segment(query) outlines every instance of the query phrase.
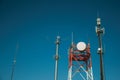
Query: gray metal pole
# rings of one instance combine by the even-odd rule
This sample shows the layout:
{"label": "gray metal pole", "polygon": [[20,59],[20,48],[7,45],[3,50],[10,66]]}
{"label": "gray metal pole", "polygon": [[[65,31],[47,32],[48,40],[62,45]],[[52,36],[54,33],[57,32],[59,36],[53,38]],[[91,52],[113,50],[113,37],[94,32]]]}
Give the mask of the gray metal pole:
{"label": "gray metal pole", "polygon": [[12,71],[11,76],[11,80],[13,80],[14,75],[14,71],[16,62],[16,59],[13,60]]}
{"label": "gray metal pole", "polygon": [[58,60],[59,58],[58,51],[59,53],[58,49],[59,51],[58,47],[59,49],[60,40],[60,36],[57,36],[56,43],[56,49],[55,62],[55,73],[54,80],[58,80]]}
{"label": "gray metal pole", "polygon": [[104,72],[103,61],[103,54],[102,41],[102,35],[104,32],[104,28],[101,28],[101,23],[100,18],[97,18],[97,24],[96,31],[98,38],[99,45],[98,52],[100,56],[100,76],[101,80],[105,80],[104,76]]}
{"label": "gray metal pole", "polygon": [[16,56],[18,52],[19,45],[18,41],[16,47],[16,53],[15,51],[14,58],[12,67],[11,80],[13,80],[14,76],[15,67],[16,63]]}

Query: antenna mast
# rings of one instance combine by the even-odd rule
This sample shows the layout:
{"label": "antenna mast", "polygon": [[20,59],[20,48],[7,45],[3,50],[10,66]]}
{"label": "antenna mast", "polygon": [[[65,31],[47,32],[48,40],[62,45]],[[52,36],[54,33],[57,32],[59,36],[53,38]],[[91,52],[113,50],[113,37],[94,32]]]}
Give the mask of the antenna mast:
{"label": "antenna mast", "polygon": [[101,28],[101,20],[98,16],[97,21],[96,31],[98,38],[99,45],[98,52],[99,56],[100,54],[100,72],[101,80],[106,80],[104,78],[104,74],[103,61],[103,54],[102,41],[102,35],[104,32],[104,28]]}
{"label": "antenna mast", "polygon": [[15,67],[16,63],[16,55],[18,51],[19,46],[18,42],[16,46],[16,51],[14,55],[14,58],[12,67],[11,80],[13,80]]}
{"label": "antenna mast", "polygon": [[72,46],[74,41],[73,40],[74,36],[73,38],[73,31],[72,34],[72,40],[71,38]]}
{"label": "antenna mast", "polygon": [[59,49],[60,40],[60,36],[57,36],[56,43],[56,49],[55,62],[55,73],[54,80],[58,80],[58,60],[59,58],[58,51],[59,53],[58,49],[59,51],[58,47]]}

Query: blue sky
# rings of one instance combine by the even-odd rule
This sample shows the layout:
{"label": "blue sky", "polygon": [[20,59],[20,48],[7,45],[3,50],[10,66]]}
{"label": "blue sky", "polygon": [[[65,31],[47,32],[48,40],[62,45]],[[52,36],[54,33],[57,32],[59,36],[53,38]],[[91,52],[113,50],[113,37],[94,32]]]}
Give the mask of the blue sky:
{"label": "blue sky", "polygon": [[16,49],[17,42],[19,43],[19,47],[16,57],[17,55],[17,61],[15,69],[14,80],[53,80],[54,78],[54,69],[55,61],[53,57],[54,57],[55,53],[55,44],[56,36],[59,35],[61,36],[61,40],[59,53],[60,57],[59,62],[59,80],[67,80],[68,70],[68,49],[71,43],[71,34],[73,31],[74,35],[74,42],[76,43],[80,41],[84,41],[87,43],[90,38],[91,50],[92,59],[93,67],[93,71],[95,80],[100,80],[99,71],[99,55],[97,54],[98,42],[95,30],[97,14],[98,10],[99,12],[99,16],[101,17],[102,25],[105,29],[105,35],[103,35],[103,43],[105,50],[104,56],[104,60],[105,74],[106,80],[118,80],[119,78],[120,59],[119,48],[120,42],[119,44],[120,38],[119,34],[120,20],[119,22],[120,16],[120,2],[117,0],[105,0],[107,1],[101,0],[38,0],[40,1],[34,0],[10,0],[12,1],[6,0],[1,0],[0,3],[0,80],[10,80],[10,77],[12,68],[12,64],[14,56]]}

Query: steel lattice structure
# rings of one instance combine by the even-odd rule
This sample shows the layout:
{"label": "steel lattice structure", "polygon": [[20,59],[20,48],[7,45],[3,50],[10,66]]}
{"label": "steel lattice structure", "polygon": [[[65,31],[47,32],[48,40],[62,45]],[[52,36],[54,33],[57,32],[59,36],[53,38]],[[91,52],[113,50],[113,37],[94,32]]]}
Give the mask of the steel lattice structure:
{"label": "steel lattice structure", "polygon": [[84,51],[80,51],[77,49],[75,43],[74,45],[72,41],[72,44],[69,50],[69,63],[68,76],[68,80],[94,80],[93,77],[92,64],[90,50],[90,44],[88,43]]}

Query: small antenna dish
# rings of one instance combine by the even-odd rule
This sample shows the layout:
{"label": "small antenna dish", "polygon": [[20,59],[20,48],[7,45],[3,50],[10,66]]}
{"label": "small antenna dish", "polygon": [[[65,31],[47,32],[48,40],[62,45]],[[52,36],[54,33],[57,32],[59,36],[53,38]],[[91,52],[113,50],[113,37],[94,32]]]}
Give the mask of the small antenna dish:
{"label": "small antenna dish", "polygon": [[99,28],[95,27],[95,32],[98,33],[98,29]]}
{"label": "small antenna dish", "polygon": [[97,18],[97,25],[101,25],[101,19],[99,18]]}
{"label": "small antenna dish", "polygon": [[85,42],[78,42],[77,47],[78,50],[83,51],[86,49],[86,45]]}
{"label": "small antenna dish", "polygon": [[103,36],[105,34],[105,30],[104,26],[101,30],[103,31]]}

